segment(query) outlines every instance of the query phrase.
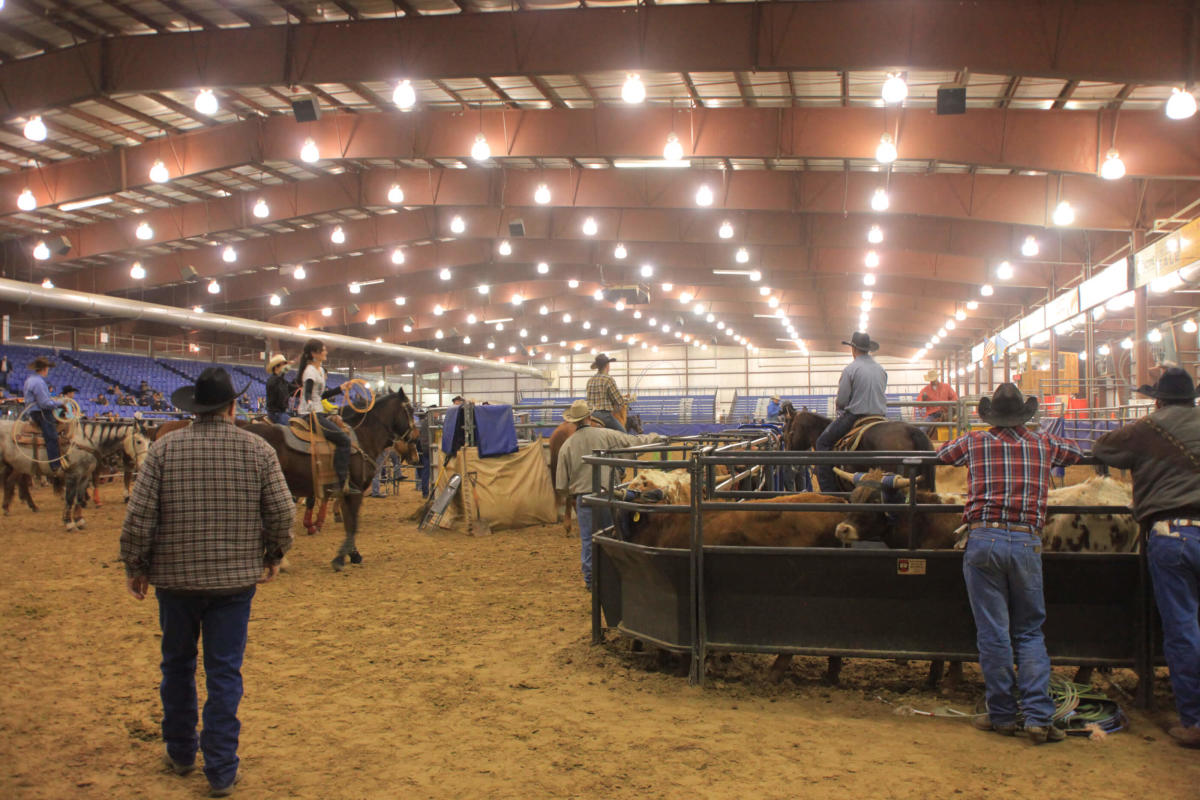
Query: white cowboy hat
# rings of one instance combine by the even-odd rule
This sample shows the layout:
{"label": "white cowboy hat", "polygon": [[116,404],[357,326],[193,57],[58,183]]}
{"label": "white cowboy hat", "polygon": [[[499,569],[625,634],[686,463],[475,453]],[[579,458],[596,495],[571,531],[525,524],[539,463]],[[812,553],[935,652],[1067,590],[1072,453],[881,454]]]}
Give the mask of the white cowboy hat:
{"label": "white cowboy hat", "polygon": [[579,422],[591,416],[591,411],[585,399],[580,399],[574,401],[568,409],[563,412],[563,419],[568,422]]}
{"label": "white cowboy hat", "polygon": [[267,368],[268,373],[273,373],[276,367],[277,367],[281,364],[290,364],[286,356],[281,353],[277,353],[270,358]]}

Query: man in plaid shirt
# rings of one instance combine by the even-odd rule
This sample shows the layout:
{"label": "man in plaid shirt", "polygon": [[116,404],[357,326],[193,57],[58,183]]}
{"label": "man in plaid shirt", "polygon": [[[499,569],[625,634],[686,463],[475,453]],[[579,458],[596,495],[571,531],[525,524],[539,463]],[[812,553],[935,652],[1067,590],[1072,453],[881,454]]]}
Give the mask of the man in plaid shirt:
{"label": "man in plaid shirt", "polygon": [[625,427],[614,417],[614,411],[624,406],[624,399],[620,393],[615,381],[609,374],[609,365],[616,360],[600,352],[590,367],[598,372],[588,380],[586,387],[586,401],[593,417],[602,422],[605,427],[625,433]]}
{"label": "man in plaid shirt", "polygon": [[[237,713],[242,693],[241,671],[251,605],[257,583],[267,583],[277,575],[283,555],[291,547],[294,504],[272,447],[262,438],[234,426],[236,392],[225,369],[208,368],[193,385],[174,392],[171,403],[198,416],[193,426],[160,439],[151,447],[130,498],[120,542],[129,593],[144,600],[150,583],[155,586],[162,634],[161,693],[163,712],[164,763],[179,776],[193,771],[198,746],[204,753],[204,771],[215,797],[228,796],[239,778],[237,749],[240,727]],[[195,683],[197,640],[202,634],[208,695],[203,711],[203,733],[197,739],[197,697]]]}
{"label": "man in plaid shirt", "polygon": [[[980,418],[994,426],[988,430],[971,432],[943,446],[937,454],[942,463],[969,467],[969,486],[963,517],[968,526],[968,541],[963,561],[963,571],[977,631],[977,643],[986,690],[987,714],[975,717],[975,727],[1014,736],[1017,729],[1018,697],[1027,735],[1036,744],[1064,740],[1065,733],[1051,724],[1055,706],[1049,695],[1050,662],[1041,629],[1046,615],[1042,581],[1040,532],[1045,519],[1051,467],[1075,464],[1083,455],[1077,446],[1063,439],[1027,430],[1024,423],[1037,412],[1037,398],[1024,399],[1018,387],[1007,382],[998,387],[991,399],[981,398],[978,411]],[[1014,654],[1018,669],[1014,675]]]}

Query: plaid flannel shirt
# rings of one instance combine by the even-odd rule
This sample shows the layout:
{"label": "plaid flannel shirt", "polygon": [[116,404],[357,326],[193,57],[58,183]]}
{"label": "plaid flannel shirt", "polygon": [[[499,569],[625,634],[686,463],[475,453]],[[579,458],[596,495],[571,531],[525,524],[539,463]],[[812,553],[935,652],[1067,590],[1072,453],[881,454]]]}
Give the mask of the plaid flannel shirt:
{"label": "plaid flannel shirt", "polygon": [[1075,463],[1084,455],[1074,443],[1051,435],[1031,431],[1023,426],[994,428],[984,431],[972,431],[944,445],[937,453],[943,463],[968,467],[969,483],[963,518],[967,523],[1024,524],[1038,532],[1045,522],[1051,466],[1067,466]]}
{"label": "plaid flannel shirt", "polygon": [[265,566],[278,563],[292,544],[291,525],[296,510],[273,448],[264,439],[236,427],[227,419],[199,420],[189,427],[166,436],[152,445],[130,496],[120,541],[122,559],[128,577],[147,575],[152,585],[165,589],[199,591],[224,591],[254,586]]}
{"label": "plaid flannel shirt", "polygon": [[604,410],[613,411],[623,405],[624,401],[613,378],[608,375],[596,375],[589,379],[586,386],[586,400],[591,411]]}

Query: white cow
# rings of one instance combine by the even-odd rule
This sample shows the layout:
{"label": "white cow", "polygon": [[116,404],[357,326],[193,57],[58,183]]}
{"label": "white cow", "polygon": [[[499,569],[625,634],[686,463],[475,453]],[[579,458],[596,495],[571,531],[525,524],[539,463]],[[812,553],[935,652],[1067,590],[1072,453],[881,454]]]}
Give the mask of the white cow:
{"label": "white cow", "polygon": [[639,492],[647,492],[655,490],[662,490],[662,504],[681,505],[686,505],[690,504],[691,477],[687,469],[664,470],[652,469],[640,470],[627,486],[628,490]]}
{"label": "white cow", "polygon": [[[1138,542],[1138,525],[1129,514],[1076,514],[1050,515],[1041,533],[1046,551],[1099,552],[1136,552]],[[1094,476],[1085,482],[1049,491],[1048,505],[1119,506],[1130,506],[1132,502],[1132,487],[1106,476]]]}

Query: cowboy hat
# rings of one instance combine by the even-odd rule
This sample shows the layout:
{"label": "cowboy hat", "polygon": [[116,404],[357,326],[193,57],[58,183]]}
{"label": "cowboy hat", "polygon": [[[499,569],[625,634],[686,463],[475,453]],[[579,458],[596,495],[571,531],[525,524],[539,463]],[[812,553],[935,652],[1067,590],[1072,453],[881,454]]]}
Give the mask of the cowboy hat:
{"label": "cowboy hat", "polygon": [[852,346],[859,350],[866,352],[873,352],[879,349],[879,344],[871,339],[867,332],[856,332],[851,336],[850,341],[842,341],[842,344]]}
{"label": "cowboy hat", "polygon": [[268,373],[273,373],[276,367],[282,364],[286,365],[290,363],[285,355],[278,353],[271,357],[268,363],[267,368]]}
{"label": "cowboy hat", "polygon": [[228,372],[222,367],[211,367],[204,370],[197,379],[194,386],[183,386],[171,394],[171,403],[178,408],[192,413],[201,414],[215,411],[229,404],[245,393],[249,383],[239,392],[235,392]]}
{"label": "cowboy hat", "polygon": [[34,361],[29,364],[29,369],[35,372],[37,372],[43,369],[48,369],[54,367],[55,363],[46,358],[38,356]]}
{"label": "cowboy hat", "polygon": [[572,402],[568,409],[563,412],[563,419],[568,422],[579,422],[584,420],[591,416],[591,411],[585,399],[579,399]]}
{"label": "cowboy hat", "polygon": [[608,364],[617,361],[616,358],[607,356],[605,353],[600,353],[595,358],[590,368],[594,370],[600,370]]}
{"label": "cowboy hat", "polygon": [[78,389],[71,385],[67,385],[61,389],[60,394],[64,396],[71,393],[79,391]]}
{"label": "cowboy hat", "polygon": [[1154,385],[1143,385],[1134,391],[1140,394],[1163,400],[1186,400],[1195,399],[1198,395],[1195,384],[1187,371],[1179,367],[1172,367],[1165,369]]}
{"label": "cowboy hat", "polygon": [[978,414],[981,419],[996,427],[1018,427],[1033,417],[1038,408],[1038,401],[1036,397],[1025,398],[1017,386],[1012,383],[1002,383],[995,391],[991,398],[984,397],[979,400]]}
{"label": "cowboy hat", "polygon": [[779,395],[774,394],[769,396],[769,400],[777,402],[780,402],[781,399]]}
{"label": "cowboy hat", "polygon": [[935,380],[940,380],[940,374],[939,370],[935,369],[931,369],[924,374],[924,380],[931,382]]}

